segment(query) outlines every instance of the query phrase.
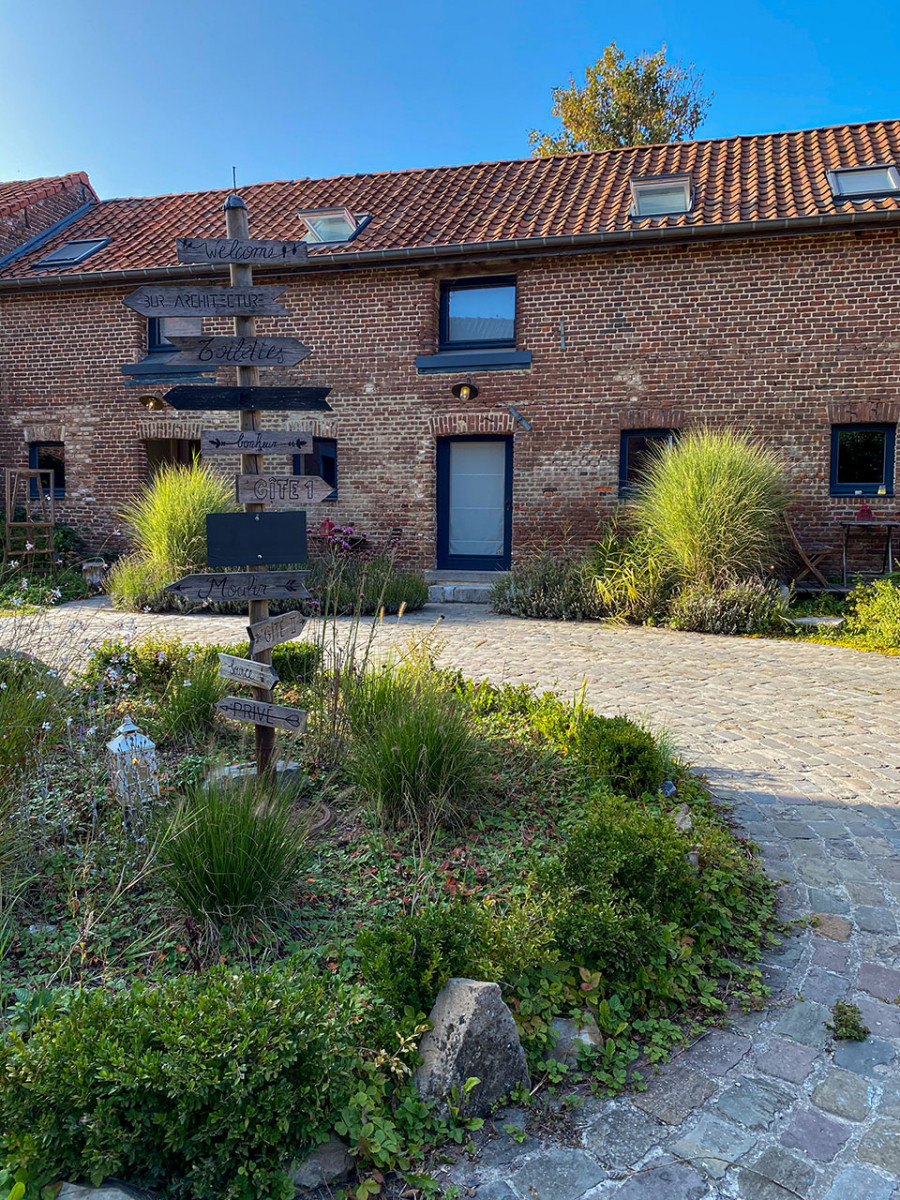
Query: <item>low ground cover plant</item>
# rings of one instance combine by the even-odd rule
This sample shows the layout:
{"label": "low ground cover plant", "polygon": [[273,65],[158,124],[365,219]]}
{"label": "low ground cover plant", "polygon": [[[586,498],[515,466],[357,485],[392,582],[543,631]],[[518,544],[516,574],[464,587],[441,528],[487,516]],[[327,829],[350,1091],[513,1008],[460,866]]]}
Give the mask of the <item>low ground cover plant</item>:
{"label": "low ground cover plant", "polygon": [[536,1082],[563,1077],[565,1068],[547,1063],[554,1017],[592,1015],[602,1033],[601,1045],[581,1062],[585,1083],[601,1091],[621,1088],[638,1060],[653,1062],[736,999],[755,1005],[764,991],[755,961],[774,928],[773,889],[704,790],[657,735],[622,716],[602,717],[576,699],[470,680],[435,664],[435,646],[425,637],[389,663],[363,670],[300,644],[283,649],[284,701],[309,709],[311,723],[339,733],[287,749],[300,765],[289,795],[251,786],[209,786],[209,768],[246,755],[249,735],[214,715],[202,738],[161,742],[162,791],[137,830],[108,786],[102,747],[126,710],[148,717],[165,707],[168,689],[208,654],[157,637],[132,646],[105,646],[82,675],[60,684],[54,730],[13,792],[27,879],[9,902],[0,858],[0,1015],[0,1158],[32,1180],[123,1175],[170,1198],[288,1196],[285,1169],[319,1137],[335,1130],[349,1141],[358,1163],[350,1194],[371,1197],[388,1169],[416,1182],[431,1151],[453,1132],[416,1093],[410,1082],[419,1038],[438,991],[452,974],[496,980],[516,1018]]}

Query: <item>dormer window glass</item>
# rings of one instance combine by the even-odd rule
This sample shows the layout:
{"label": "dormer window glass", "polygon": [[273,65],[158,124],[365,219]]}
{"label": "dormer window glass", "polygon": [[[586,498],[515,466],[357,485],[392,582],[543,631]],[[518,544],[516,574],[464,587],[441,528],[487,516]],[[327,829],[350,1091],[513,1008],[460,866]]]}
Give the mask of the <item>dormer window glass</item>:
{"label": "dormer window glass", "polygon": [[690,178],[686,176],[662,176],[654,178],[635,178],[630,181],[632,200],[631,217],[640,217],[676,214],[690,211],[692,204],[692,190]]}
{"label": "dormer window glass", "polygon": [[300,240],[312,244],[343,242],[350,240],[359,230],[361,223],[345,206],[314,210],[301,210],[298,215],[306,226],[306,232]]}
{"label": "dormer window glass", "polygon": [[876,196],[900,192],[900,172],[895,165],[874,165],[865,167],[847,168],[828,172],[829,180],[833,196]]}

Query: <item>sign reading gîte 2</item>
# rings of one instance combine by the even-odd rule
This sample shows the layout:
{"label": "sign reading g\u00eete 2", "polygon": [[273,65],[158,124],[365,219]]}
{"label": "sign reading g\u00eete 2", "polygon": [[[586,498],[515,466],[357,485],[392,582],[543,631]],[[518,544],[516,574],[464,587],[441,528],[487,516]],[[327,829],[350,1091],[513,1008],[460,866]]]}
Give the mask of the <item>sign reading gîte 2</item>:
{"label": "sign reading g\u00eete 2", "polygon": [[215,239],[177,238],[176,243],[178,262],[196,264],[218,263],[225,264],[234,263],[250,265],[278,265],[284,263],[306,263],[308,256],[307,243],[300,241],[258,240],[235,238]]}
{"label": "sign reading g\u00eete 2", "polygon": [[168,339],[178,348],[178,352],[166,360],[166,367],[205,366],[208,370],[223,367],[274,367],[295,365],[311,354],[311,349],[305,346],[297,339],[290,337],[223,336],[212,337],[180,337],[174,334]]}

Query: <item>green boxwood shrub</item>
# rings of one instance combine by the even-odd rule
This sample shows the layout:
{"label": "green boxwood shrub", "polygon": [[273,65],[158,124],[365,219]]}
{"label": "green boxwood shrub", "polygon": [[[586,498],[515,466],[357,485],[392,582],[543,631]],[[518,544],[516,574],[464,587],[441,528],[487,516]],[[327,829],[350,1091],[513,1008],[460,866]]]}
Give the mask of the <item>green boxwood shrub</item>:
{"label": "green boxwood shrub", "polygon": [[566,704],[551,694],[543,696],[534,714],[534,725],[562,752],[572,756],[615,791],[637,797],[644,793],[655,793],[664,781],[670,764],[666,749],[651,732],[625,716],[601,717],[580,702],[573,705]]}
{"label": "green boxwood shrub", "polygon": [[850,597],[851,615],[842,633],[861,638],[872,645],[890,648],[900,647],[900,576],[892,576],[877,580],[873,584],[860,587]]}
{"label": "green boxwood shrub", "polygon": [[283,968],[240,975],[222,966],[200,976],[182,976],[157,987],[139,984],[126,991],[92,990],[73,993],[67,1011],[49,1011],[25,1038],[13,1034],[0,1043],[0,1142],[7,1156],[36,1175],[50,1171],[59,1179],[99,1181],[110,1175],[198,1200],[289,1200],[294,1190],[284,1169],[292,1154],[301,1154],[327,1135],[331,1122],[351,1091],[356,996],[306,971]]}

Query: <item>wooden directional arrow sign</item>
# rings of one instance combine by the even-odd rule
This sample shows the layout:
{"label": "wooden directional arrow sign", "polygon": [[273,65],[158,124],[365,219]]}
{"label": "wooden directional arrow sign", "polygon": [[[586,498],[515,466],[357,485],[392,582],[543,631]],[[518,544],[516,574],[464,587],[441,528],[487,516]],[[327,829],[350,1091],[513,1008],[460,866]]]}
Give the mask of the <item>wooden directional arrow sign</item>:
{"label": "wooden directional arrow sign", "polygon": [[302,431],[270,431],[215,430],[201,432],[201,455],[205,457],[210,455],[231,453],[250,454],[297,454],[310,453],[313,448],[313,434]]}
{"label": "wooden directional arrow sign", "polygon": [[262,572],[229,572],[189,575],[167,586],[165,590],[189,600],[200,602],[243,601],[273,599],[307,600],[311,597],[304,584],[305,571]]}
{"label": "wooden directional arrow sign", "polygon": [[270,265],[306,263],[308,255],[307,243],[300,241],[258,240],[233,238],[217,239],[177,238],[176,243],[178,261],[182,263],[202,264],[215,263],[240,263],[252,265]]}
{"label": "wooden directional arrow sign", "polygon": [[218,337],[180,337],[172,335],[169,340],[178,347],[178,353],[168,358],[166,366],[180,368],[191,366],[212,369],[240,366],[273,367],[295,365],[307,357],[312,351],[297,339],[289,337],[222,336]]}
{"label": "wooden directional arrow sign", "polygon": [[286,564],[305,562],[307,558],[306,513],[300,512],[249,512],[206,515],[207,541],[207,562],[210,567]]}
{"label": "wooden directional arrow sign", "polygon": [[218,711],[233,720],[282,729],[292,732],[303,733],[306,728],[307,715],[305,711],[249,699],[229,696],[217,702],[215,706]]}
{"label": "wooden directional arrow sign", "polygon": [[276,301],[287,289],[279,286],[262,286],[245,288],[231,287],[200,287],[144,286],[123,299],[128,307],[147,317],[248,316],[288,316],[290,312]]}
{"label": "wooden directional arrow sign", "polygon": [[279,681],[279,677],[272,667],[266,664],[253,661],[233,656],[220,652],[218,656],[220,661],[219,676],[226,679],[240,682],[266,689],[270,689]]}
{"label": "wooden directional arrow sign", "polygon": [[250,646],[249,652],[252,654],[271,649],[294,639],[302,633],[307,620],[298,612],[294,611],[247,626]]}
{"label": "wooden directional arrow sign", "polygon": [[330,412],[332,407],[325,400],[331,388],[297,387],[253,387],[201,386],[181,386],[172,388],[163,396],[166,402],[178,411],[228,411],[245,410],[272,411],[309,410]]}
{"label": "wooden directional arrow sign", "polygon": [[237,501],[242,504],[264,503],[278,505],[284,508],[299,508],[322,501],[334,492],[334,487],[319,476],[310,476],[257,474],[253,475],[237,475],[236,480]]}

